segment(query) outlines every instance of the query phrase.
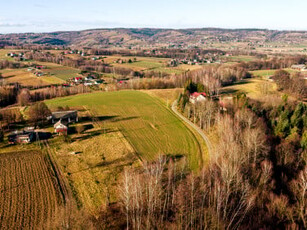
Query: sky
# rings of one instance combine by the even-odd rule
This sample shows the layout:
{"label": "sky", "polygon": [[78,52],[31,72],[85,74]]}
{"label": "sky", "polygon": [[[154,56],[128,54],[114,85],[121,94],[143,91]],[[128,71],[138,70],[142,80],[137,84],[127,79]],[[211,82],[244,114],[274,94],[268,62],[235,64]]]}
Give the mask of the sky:
{"label": "sky", "polygon": [[286,30],[307,30],[307,19],[306,14],[307,4],[307,0],[196,0],[83,0],[0,0],[0,33],[35,32],[44,32],[81,30],[99,28],[116,28],[120,27],[133,28],[142,28],[146,27],[155,28],[202,28],[207,27],[230,28],[256,28]]}

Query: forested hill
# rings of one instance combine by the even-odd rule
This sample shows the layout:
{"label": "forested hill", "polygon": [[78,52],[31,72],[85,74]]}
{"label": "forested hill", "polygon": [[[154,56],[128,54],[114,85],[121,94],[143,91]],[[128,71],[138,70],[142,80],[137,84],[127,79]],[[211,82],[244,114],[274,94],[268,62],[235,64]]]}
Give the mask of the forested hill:
{"label": "forested hill", "polygon": [[125,48],[130,47],[159,47],[163,46],[170,47],[186,48],[196,46],[201,47],[218,44],[237,42],[245,42],[254,45],[264,46],[268,44],[302,44],[307,43],[307,31],[282,31],[258,29],[222,29],[214,28],[192,29],[158,29],[144,28],[140,29],[126,28],[118,28],[114,29],[98,29],[79,31],[72,31],[45,33],[32,33],[10,34],[0,34],[0,44],[10,45],[37,44],[64,45],[79,47],[91,47],[100,48],[121,47]]}

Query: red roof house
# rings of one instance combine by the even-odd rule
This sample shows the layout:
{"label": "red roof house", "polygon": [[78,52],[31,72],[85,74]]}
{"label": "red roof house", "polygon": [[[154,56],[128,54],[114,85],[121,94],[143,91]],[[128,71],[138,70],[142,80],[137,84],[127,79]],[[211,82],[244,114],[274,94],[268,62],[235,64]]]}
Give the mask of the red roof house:
{"label": "red roof house", "polygon": [[201,93],[195,92],[191,94],[190,97],[190,101],[193,105],[194,104],[197,102],[202,102],[207,100],[206,96],[208,95],[204,92],[199,92]]}

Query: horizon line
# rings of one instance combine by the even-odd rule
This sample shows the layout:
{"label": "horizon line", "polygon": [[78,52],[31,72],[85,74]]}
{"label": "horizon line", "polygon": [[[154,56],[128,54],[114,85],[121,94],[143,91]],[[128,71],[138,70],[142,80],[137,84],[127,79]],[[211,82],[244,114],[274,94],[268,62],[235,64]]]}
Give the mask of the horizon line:
{"label": "horizon line", "polygon": [[179,28],[174,28],[170,27],[166,28],[160,27],[101,27],[97,28],[92,28],[76,30],[59,30],[40,32],[16,32],[0,33],[0,35],[21,34],[43,34],[53,33],[74,32],[78,32],[94,30],[107,30],[128,29],[137,29],[142,30],[142,29],[163,30],[202,30],[206,29],[221,30],[249,30],[270,31],[274,31],[295,32],[307,32],[307,28],[306,30],[298,29],[272,29],[266,28],[248,27],[236,28],[216,27],[189,27],[183,28],[185,27]]}

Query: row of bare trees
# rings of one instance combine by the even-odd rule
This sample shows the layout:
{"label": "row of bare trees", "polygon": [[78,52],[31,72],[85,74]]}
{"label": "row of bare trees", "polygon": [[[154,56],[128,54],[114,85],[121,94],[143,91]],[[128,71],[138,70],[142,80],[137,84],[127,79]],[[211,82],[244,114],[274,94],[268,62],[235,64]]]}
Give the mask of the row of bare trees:
{"label": "row of bare trees", "polygon": [[286,195],[276,193],[277,182],[274,175],[276,170],[271,158],[271,147],[266,135],[266,124],[247,109],[242,109],[233,114],[217,114],[215,127],[218,139],[213,152],[209,157],[209,163],[199,172],[191,172],[185,164],[185,159],[177,160],[170,158],[162,157],[154,163],[144,163],[142,169],[125,169],[120,187],[121,201],[120,206],[121,214],[126,220],[119,223],[127,229],[255,229],[264,228],[268,229],[285,228],[303,229],[307,227],[306,223],[307,211],[307,176],[306,166],[298,175],[296,180],[290,182],[296,201],[292,203]]}
{"label": "row of bare trees", "polygon": [[[255,117],[246,112],[239,112],[233,117],[219,115],[218,119],[217,134],[220,140],[214,152],[210,157],[209,164],[200,172],[190,172],[183,160],[177,161],[163,157],[154,163],[144,163],[142,170],[126,170],[120,187],[121,195],[121,207],[126,217],[126,228],[137,229],[217,229],[221,228],[234,229],[248,225],[254,208],[259,190],[253,188],[253,183],[265,184],[270,176],[271,170],[269,163],[264,161],[268,151],[266,144],[266,138]],[[256,170],[258,165],[260,169]]]}

